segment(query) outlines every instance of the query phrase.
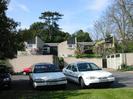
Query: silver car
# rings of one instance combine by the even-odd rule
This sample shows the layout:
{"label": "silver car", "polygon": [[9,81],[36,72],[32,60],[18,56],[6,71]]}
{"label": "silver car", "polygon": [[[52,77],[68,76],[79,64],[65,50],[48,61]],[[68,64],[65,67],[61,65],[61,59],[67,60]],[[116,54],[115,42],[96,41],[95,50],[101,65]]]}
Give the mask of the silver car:
{"label": "silver car", "polygon": [[45,63],[37,63],[39,64],[34,64],[32,67],[32,71],[29,75],[30,80],[34,88],[37,88],[39,86],[44,86],[59,85],[63,85],[65,87],[67,83],[66,76],[59,70],[58,66],[54,65],[55,64]]}

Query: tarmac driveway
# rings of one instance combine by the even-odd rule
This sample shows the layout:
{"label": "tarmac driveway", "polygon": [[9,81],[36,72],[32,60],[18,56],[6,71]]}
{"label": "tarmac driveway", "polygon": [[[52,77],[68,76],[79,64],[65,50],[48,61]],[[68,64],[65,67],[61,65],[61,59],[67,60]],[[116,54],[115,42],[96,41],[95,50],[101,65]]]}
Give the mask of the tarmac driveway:
{"label": "tarmac driveway", "polygon": [[[116,78],[116,82],[112,85],[113,88],[128,87],[133,87],[133,73],[125,72],[113,72],[113,74]],[[13,81],[12,85],[12,89],[10,90],[32,90],[33,89],[31,85],[29,83],[29,77],[25,75],[15,75],[17,76],[12,76]],[[74,89],[80,89],[80,86],[79,85],[74,83],[68,82],[67,88],[65,89],[71,89],[69,90]]]}
{"label": "tarmac driveway", "polygon": [[[10,89],[5,89],[7,88],[0,90],[0,99],[33,99],[33,97],[35,97],[41,93],[42,92],[49,91],[53,92],[51,91],[63,90],[63,89],[57,86],[58,87],[42,87],[42,88],[38,90],[34,90],[30,84],[29,83],[29,77],[24,75],[19,75],[15,76],[12,76],[13,81],[12,86],[12,88]],[[116,77],[116,82],[110,87],[113,88],[117,88],[132,87],[133,89],[133,73],[123,72],[113,72],[113,73]],[[67,87],[65,90],[76,90],[81,89],[79,85],[74,83],[68,82]],[[95,87],[97,88],[93,87],[96,89],[99,88],[97,89],[101,88],[100,89],[104,87]],[[17,97],[21,97],[22,96],[26,98],[19,98]]]}
{"label": "tarmac driveway", "polygon": [[116,78],[116,82],[114,83],[114,87],[123,87],[121,86],[126,87],[133,87],[133,72],[113,72],[113,73]]}

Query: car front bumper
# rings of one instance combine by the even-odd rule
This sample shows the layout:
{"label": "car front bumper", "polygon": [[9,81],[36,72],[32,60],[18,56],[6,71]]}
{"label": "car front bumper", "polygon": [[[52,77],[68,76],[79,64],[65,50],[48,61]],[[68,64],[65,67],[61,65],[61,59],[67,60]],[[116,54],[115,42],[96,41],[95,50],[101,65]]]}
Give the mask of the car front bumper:
{"label": "car front bumper", "polygon": [[115,80],[115,78],[113,77],[107,77],[109,78],[97,79],[90,79],[92,80],[88,79],[85,79],[84,82],[86,86],[90,86],[88,85],[93,84],[104,83],[108,83],[116,81]]}
{"label": "car front bumper", "polygon": [[50,82],[46,81],[42,82],[33,82],[33,86],[36,87],[41,86],[45,86],[58,85],[66,85],[67,83],[67,81],[65,80],[63,81],[56,81]]}

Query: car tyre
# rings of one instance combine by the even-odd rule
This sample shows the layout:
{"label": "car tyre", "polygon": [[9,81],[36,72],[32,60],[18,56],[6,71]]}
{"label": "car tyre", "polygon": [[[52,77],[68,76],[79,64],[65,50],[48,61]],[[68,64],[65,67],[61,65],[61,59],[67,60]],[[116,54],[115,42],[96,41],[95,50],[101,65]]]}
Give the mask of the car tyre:
{"label": "car tyre", "polygon": [[86,87],[84,82],[83,78],[80,78],[80,84],[81,88],[85,88]]}

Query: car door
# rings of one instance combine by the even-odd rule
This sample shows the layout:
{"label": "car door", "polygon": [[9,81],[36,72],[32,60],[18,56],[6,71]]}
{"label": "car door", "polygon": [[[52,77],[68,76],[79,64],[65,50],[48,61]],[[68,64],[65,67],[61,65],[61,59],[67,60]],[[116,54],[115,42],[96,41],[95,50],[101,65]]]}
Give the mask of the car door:
{"label": "car door", "polygon": [[78,75],[79,75],[77,67],[74,63],[71,68],[72,68],[72,71],[71,76],[73,81],[78,83]]}
{"label": "car door", "polygon": [[72,71],[71,70],[71,64],[70,64],[63,70],[65,71],[63,71],[66,76],[68,80],[71,80],[71,75]]}

